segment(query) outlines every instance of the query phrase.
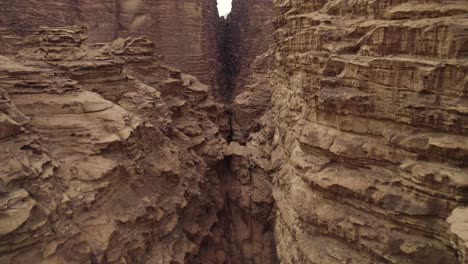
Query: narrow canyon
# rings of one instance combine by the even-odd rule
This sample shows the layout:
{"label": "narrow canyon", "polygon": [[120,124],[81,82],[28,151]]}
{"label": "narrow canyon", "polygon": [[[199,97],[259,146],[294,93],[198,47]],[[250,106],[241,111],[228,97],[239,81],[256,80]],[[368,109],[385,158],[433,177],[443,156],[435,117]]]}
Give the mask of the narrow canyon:
{"label": "narrow canyon", "polygon": [[0,264],[269,264],[386,264],[468,264],[468,3],[464,0],[233,0],[231,14],[219,18],[216,0],[0,0]]}

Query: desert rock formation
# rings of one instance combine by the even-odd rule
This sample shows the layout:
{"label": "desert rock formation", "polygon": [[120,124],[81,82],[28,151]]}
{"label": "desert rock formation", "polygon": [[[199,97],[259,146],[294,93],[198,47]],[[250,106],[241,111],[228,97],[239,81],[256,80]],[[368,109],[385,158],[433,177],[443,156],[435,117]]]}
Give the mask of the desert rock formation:
{"label": "desert rock formation", "polygon": [[[261,130],[260,119],[266,111],[271,96],[268,76],[273,63],[272,53],[267,51],[272,40],[273,26],[273,8],[272,1],[266,0],[254,1],[234,0],[231,14],[226,19],[222,19],[221,53],[223,57],[225,82],[220,98],[229,104],[231,132],[227,138],[230,145],[225,151],[226,160],[223,184],[227,188],[226,197],[227,210],[223,216],[228,219],[231,244],[236,245],[233,263],[277,263],[275,244],[273,231],[274,223],[274,202],[272,192],[272,175],[269,164],[270,162],[269,149],[264,149],[259,145],[246,145],[250,134]],[[242,91],[246,91],[237,97]]]}
{"label": "desert rock formation", "polygon": [[218,20],[215,1],[84,0],[32,1],[0,2],[0,139],[0,263],[228,263],[355,263],[468,264],[468,6],[464,0],[355,0],[234,0],[231,16]]}
{"label": "desert rock formation", "polygon": [[468,134],[467,73],[468,69],[468,6],[465,1],[311,1],[297,0],[285,1],[275,0],[275,6],[280,12],[276,19],[274,54],[277,64],[272,81],[271,117],[266,129],[274,131],[273,139],[265,145],[272,149],[271,164],[279,163],[273,178],[273,193],[277,211],[275,233],[279,259],[284,263],[467,263],[467,238]]}
{"label": "desert rock formation", "polygon": [[228,101],[230,101],[247,88],[248,85],[253,83],[254,73],[265,73],[271,69],[272,60],[263,59],[255,63],[256,59],[267,51],[273,40],[273,19],[274,21],[272,0],[234,0],[232,4],[232,11],[226,19],[221,21],[222,32],[221,41],[223,58],[222,59],[225,68],[223,72],[227,79],[222,95]]}
{"label": "desert rock formation", "polygon": [[108,42],[121,37],[135,37],[146,36],[155,43],[157,53],[164,55],[167,63],[196,76],[203,82],[217,90],[219,70],[218,42],[217,38],[219,27],[216,0],[186,0],[182,1],[166,0],[161,1],[141,0],[37,0],[0,1],[0,28],[5,28],[21,36],[29,35],[41,26],[58,27],[80,24],[89,27],[89,42]]}
{"label": "desert rock formation", "polygon": [[[87,46],[83,44],[87,31],[81,27],[67,28],[43,28],[27,40],[29,45],[15,58],[0,57],[1,117],[0,213],[0,263],[186,263],[196,263],[200,250],[207,246],[205,240],[212,234],[210,229],[217,220],[217,215],[223,206],[217,171],[218,164],[222,161],[225,143],[215,122],[222,123],[223,106],[215,102],[209,94],[209,87],[199,82],[196,78],[165,65],[154,52],[154,44],[145,38],[120,38],[109,44]],[[219,259],[223,259],[223,251],[215,251]]]}

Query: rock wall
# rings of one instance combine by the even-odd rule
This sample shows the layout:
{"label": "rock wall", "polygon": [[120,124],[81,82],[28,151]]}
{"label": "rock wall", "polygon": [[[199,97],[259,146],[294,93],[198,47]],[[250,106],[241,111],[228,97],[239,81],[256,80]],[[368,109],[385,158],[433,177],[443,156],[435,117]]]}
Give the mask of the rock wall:
{"label": "rock wall", "polygon": [[[269,150],[260,148],[259,145],[246,145],[250,134],[260,130],[260,118],[266,112],[270,97],[268,79],[268,71],[272,64],[272,53],[267,51],[272,39],[273,25],[272,27],[273,11],[272,1],[252,1],[234,0],[232,11],[228,18],[221,20],[222,31],[221,40],[221,49],[223,57],[224,88],[221,92],[221,98],[229,105],[230,117],[230,133],[227,139],[230,143],[225,153],[225,162],[222,183],[225,188],[225,210],[217,227],[222,226],[228,235],[231,248],[232,263],[278,263],[273,229],[274,225],[274,202],[272,192]],[[261,135],[258,140],[265,138]],[[235,98],[239,93],[245,92]]]}
{"label": "rock wall", "polygon": [[209,88],[196,79],[164,64],[159,56],[154,54],[154,44],[143,38],[118,39],[110,44],[84,45],[86,30],[81,27],[66,28],[44,28],[26,40],[28,44],[15,59],[0,57],[0,263],[211,263],[200,260],[201,250],[216,257],[212,263],[222,263],[228,260],[227,247],[205,243],[213,235],[211,230],[224,206],[224,202],[217,169],[222,161],[225,143],[215,123],[223,124],[224,107],[214,101]]}
{"label": "rock wall", "polygon": [[256,58],[266,52],[273,41],[273,7],[272,0],[233,0],[232,5],[232,10],[228,17],[222,23],[224,33],[221,40],[224,44],[224,73],[227,79],[225,90],[222,95],[227,101],[231,101],[239,94],[246,89],[247,85],[252,84],[254,73],[265,73],[270,67],[271,60],[266,60],[262,63],[253,64]]}
{"label": "rock wall", "polygon": [[0,1],[0,28],[6,28],[13,31],[22,36],[30,34],[41,26],[47,26],[54,27],[80,24],[89,26],[89,42],[107,42],[121,37],[136,36],[146,36],[155,43],[157,52],[165,56],[168,63],[196,76],[204,83],[218,89],[218,79],[220,68],[217,37],[219,28],[217,6],[216,0],[197,0],[181,1],[165,0],[161,1],[141,0],[63,0],[57,1],[18,0],[16,1]]}
{"label": "rock wall", "polygon": [[276,20],[274,55],[277,64],[272,79],[272,104],[266,129],[275,131],[273,138],[262,145],[262,149],[272,149],[270,162],[276,169],[273,179],[273,193],[276,206],[275,234],[280,262],[286,263],[468,263],[467,248],[468,206],[468,81],[468,7],[465,1],[401,1],[275,0],[275,6],[280,13]]}
{"label": "rock wall", "polygon": [[[379,0],[274,0],[275,14],[266,1],[234,1],[233,13],[223,24],[223,32],[214,21],[215,1],[74,1],[15,1],[10,4],[0,3],[0,43],[8,57],[0,57],[0,252],[0,263],[375,263],[468,263],[468,95],[468,8],[463,0]],[[203,77],[215,76],[207,82],[227,85],[220,92],[165,64],[153,50],[163,51],[169,61]],[[41,24],[62,25],[88,21],[92,39],[87,44],[85,28],[43,28],[24,41],[31,28]],[[223,49],[223,66],[221,75],[215,59],[219,49]],[[212,100],[219,93],[231,104],[229,108]],[[155,44],[145,38],[118,38],[149,33]],[[215,32],[222,33],[224,41],[217,49]],[[270,40],[271,25],[275,26],[273,43],[263,55]],[[114,40],[110,43],[95,43],[104,40]],[[52,11],[56,16],[42,15]]]}

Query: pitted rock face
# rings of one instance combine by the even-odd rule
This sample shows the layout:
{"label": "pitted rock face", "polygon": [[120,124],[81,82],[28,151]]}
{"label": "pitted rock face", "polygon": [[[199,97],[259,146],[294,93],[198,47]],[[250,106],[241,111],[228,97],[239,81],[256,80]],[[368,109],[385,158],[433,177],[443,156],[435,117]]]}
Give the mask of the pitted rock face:
{"label": "pitted rock face", "polygon": [[467,263],[465,233],[467,214],[463,209],[467,206],[468,127],[466,77],[467,70],[468,8],[464,1],[339,1],[294,1],[274,1],[281,14],[277,16],[274,49],[277,65],[272,84],[272,108],[275,136],[271,143],[274,156],[281,157],[281,166],[274,176],[273,193],[277,210],[275,232],[279,259],[284,263]]}
{"label": "pitted rock face", "polygon": [[163,64],[159,56],[153,54],[154,45],[146,39],[119,39],[112,43],[99,46],[86,46],[82,44],[87,32],[81,27],[65,28],[43,28],[31,37],[17,60],[0,57],[0,107],[0,214],[0,263],[181,263],[197,261],[198,251],[209,235],[223,204],[216,168],[223,157],[225,142],[213,121],[221,117],[205,111],[202,106],[224,112],[208,93],[210,89],[195,78]]}
{"label": "pitted rock face", "polygon": [[[468,263],[468,135],[467,64],[468,48],[468,7],[464,1],[368,0],[275,0],[272,6],[265,0],[234,0],[232,15],[218,23],[215,0],[185,1],[114,0],[46,1],[0,2],[0,97],[0,263],[319,263],[404,263],[413,264]],[[166,61],[198,75],[204,81],[167,65]],[[69,26],[85,21],[88,27]],[[228,105],[213,100],[220,95]],[[211,84],[223,84],[220,91]]]}

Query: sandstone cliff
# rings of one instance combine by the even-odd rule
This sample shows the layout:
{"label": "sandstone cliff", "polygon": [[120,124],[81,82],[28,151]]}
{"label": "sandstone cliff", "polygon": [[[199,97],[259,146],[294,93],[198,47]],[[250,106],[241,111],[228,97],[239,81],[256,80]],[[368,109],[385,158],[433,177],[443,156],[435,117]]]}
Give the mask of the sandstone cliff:
{"label": "sandstone cliff", "polygon": [[146,36],[155,43],[157,53],[166,56],[166,62],[198,77],[205,83],[217,89],[219,69],[218,39],[218,16],[216,0],[189,0],[181,1],[165,0],[161,1],[141,0],[73,0],[47,1],[29,0],[17,0],[13,1],[0,1],[0,28],[6,28],[22,36],[29,35],[39,27],[44,26],[56,27],[79,24],[89,26],[89,42],[107,42],[121,37],[136,36]]}
{"label": "sandstone cliff", "polygon": [[[274,223],[274,202],[272,193],[269,151],[257,145],[246,145],[250,134],[260,129],[260,118],[266,111],[271,96],[268,83],[269,71],[272,65],[272,53],[267,51],[272,41],[273,21],[273,6],[271,0],[257,0],[253,1],[234,0],[232,12],[226,20],[221,21],[223,29],[221,39],[225,81],[220,97],[229,104],[230,114],[230,133],[228,139],[231,143],[225,152],[226,158],[225,168],[222,181],[226,189],[226,209],[223,214],[225,228],[229,235],[230,242],[233,246],[232,263],[277,263],[276,248],[273,231]],[[234,97],[244,91],[241,96]]]}
{"label": "sandstone cliff", "polygon": [[231,13],[226,20],[221,21],[223,29],[222,42],[222,52],[224,65],[223,73],[226,77],[221,96],[225,102],[230,103],[231,111],[231,121],[232,131],[230,139],[243,145],[247,142],[248,138],[251,133],[259,131],[260,127],[260,119],[267,109],[271,96],[271,89],[269,81],[274,64],[272,50],[270,46],[273,42],[273,30],[274,12],[272,0],[256,0],[252,1],[234,0]]}
{"label": "sandstone cliff", "polygon": [[[215,1],[192,1],[19,1],[0,3],[0,53],[7,55],[0,59],[0,263],[371,263],[468,264],[468,77],[468,7],[464,0],[355,0],[274,0],[275,12],[266,0],[235,0],[232,15],[223,22],[223,32],[214,21]],[[162,51],[169,61],[199,75],[205,81],[224,85],[220,91],[200,83],[197,79],[169,66],[153,51]],[[86,28],[59,26],[88,21],[92,41],[86,41]],[[223,105],[212,98],[220,93],[230,105]],[[53,24],[27,37],[36,26]],[[224,67],[217,67],[215,58],[222,55]],[[124,37],[148,34],[150,39]],[[40,16],[51,11],[55,16]]]}
{"label": "sandstone cliff", "polygon": [[272,140],[263,145],[263,149],[271,148],[271,165],[277,168],[273,178],[273,193],[277,211],[275,228],[278,256],[283,263],[468,263],[467,249],[468,121],[467,73],[468,69],[468,7],[465,1],[330,1],[276,0],[274,5],[280,12],[275,22],[276,28],[274,49],[277,66],[272,78],[272,98],[271,117],[266,129],[275,131]]}
{"label": "sandstone cliff", "polygon": [[266,52],[273,41],[273,9],[272,0],[234,0],[232,3],[232,10],[226,20],[222,21],[223,33],[222,39],[224,56],[223,60],[225,68],[223,72],[227,79],[222,95],[229,101],[246,89],[246,87],[254,81],[254,73],[266,73],[271,67],[271,60],[262,59],[262,63],[254,63],[257,57]]}
{"label": "sandstone cliff", "polygon": [[200,250],[218,257],[214,263],[221,263],[227,258],[222,247],[215,248],[207,242],[224,202],[216,168],[222,159],[225,142],[214,122],[222,123],[223,106],[215,103],[209,93],[209,87],[200,83],[197,79],[165,65],[158,56],[153,54],[154,44],[143,38],[117,40],[109,44],[83,46],[86,30],[80,27],[67,28],[45,28],[28,38],[28,47],[22,50],[16,59],[0,58],[0,213],[0,263],[210,263],[199,260]]}

